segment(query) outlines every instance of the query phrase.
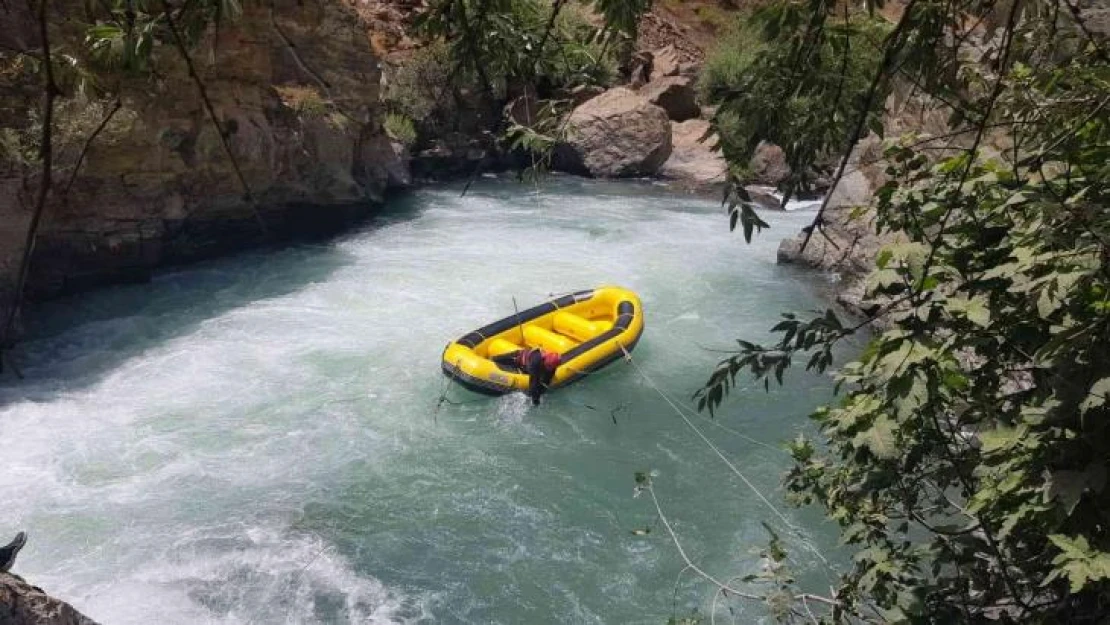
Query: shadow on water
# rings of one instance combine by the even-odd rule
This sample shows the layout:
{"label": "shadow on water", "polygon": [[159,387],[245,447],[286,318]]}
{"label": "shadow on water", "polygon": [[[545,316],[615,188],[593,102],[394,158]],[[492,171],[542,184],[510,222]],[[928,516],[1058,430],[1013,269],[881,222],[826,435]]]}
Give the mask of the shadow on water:
{"label": "shadow on water", "polygon": [[[292,294],[312,284],[322,282],[338,270],[355,262],[353,256],[335,246],[337,239],[291,244],[275,249],[257,249],[228,257],[161,271],[147,284],[121,285],[33,305],[25,312],[26,335],[11,354],[24,376],[23,381],[7,373],[0,377],[0,406],[17,400],[47,400],[59,392],[78,390],[93,385],[128,360],[173,339],[193,332],[204,322],[251,303]],[[392,202],[346,237],[419,217],[419,210],[405,197]]]}

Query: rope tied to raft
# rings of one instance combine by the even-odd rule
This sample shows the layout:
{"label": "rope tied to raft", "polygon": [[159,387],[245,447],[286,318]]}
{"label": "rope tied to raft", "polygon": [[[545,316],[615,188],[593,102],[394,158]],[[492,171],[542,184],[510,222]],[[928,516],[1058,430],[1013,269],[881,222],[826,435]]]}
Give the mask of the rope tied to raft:
{"label": "rope tied to raft", "polygon": [[[446,398],[446,393],[450,390],[450,386],[454,379],[452,375],[445,375],[446,379],[445,383],[441,386],[441,392],[434,411],[433,416],[434,423],[438,425],[438,414],[442,406],[446,402],[450,402]],[[461,358],[456,360],[454,367],[457,371],[461,362]]]}
{"label": "rope tied to raft", "polygon": [[682,420],[761,501],[773,513],[793,532],[802,539],[803,543],[826,567],[830,566],[827,558],[811,545],[799,528],[794,525],[726,456],[686,415],[682,409],[664,392],[660,388],[646,372],[632,357],[629,351],[622,344],[618,344],[627,361],[633,365],[651,388],[657,392]]}

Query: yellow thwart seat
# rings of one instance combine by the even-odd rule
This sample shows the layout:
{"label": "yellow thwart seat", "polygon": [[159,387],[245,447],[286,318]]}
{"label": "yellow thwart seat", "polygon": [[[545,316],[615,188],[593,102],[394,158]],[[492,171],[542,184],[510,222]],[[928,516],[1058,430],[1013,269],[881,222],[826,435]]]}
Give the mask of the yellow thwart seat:
{"label": "yellow thwart seat", "polygon": [[578,343],[568,338],[557,333],[534,324],[529,324],[524,327],[524,337],[529,347],[538,348],[559,353],[569,352]]}
{"label": "yellow thwart seat", "polygon": [[592,322],[570,312],[560,311],[553,316],[553,327],[556,332],[571,337],[580,342],[588,341],[611,328],[612,324],[603,320]]}

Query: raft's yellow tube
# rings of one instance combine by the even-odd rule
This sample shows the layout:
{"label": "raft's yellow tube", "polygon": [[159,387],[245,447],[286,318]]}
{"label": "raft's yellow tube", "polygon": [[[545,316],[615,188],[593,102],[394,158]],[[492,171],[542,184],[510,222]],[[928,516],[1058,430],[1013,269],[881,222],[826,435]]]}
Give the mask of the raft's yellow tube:
{"label": "raft's yellow tube", "polygon": [[606,286],[561,297],[485,326],[449,344],[443,353],[442,364],[444,372],[472,390],[489,394],[500,394],[528,388],[528,376],[510,365],[499,365],[491,359],[519,350],[522,336],[526,345],[560,353],[562,360],[550,385],[554,388],[568,384],[614,361],[635,346],[643,332],[644,317],[639,297],[631,291],[620,287]]}

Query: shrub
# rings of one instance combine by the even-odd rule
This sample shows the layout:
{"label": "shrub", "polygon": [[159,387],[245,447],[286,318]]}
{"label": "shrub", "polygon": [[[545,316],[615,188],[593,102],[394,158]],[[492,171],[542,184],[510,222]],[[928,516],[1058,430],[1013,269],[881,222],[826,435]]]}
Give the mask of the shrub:
{"label": "shrub", "polygon": [[274,87],[285,106],[291,109],[300,116],[311,118],[321,117],[328,112],[329,104],[314,87],[304,85],[280,85]]}
{"label": "shrub", "polygon": [[703,101],[718,103],[721,94],[740,85],[746,72],[750,70],[752,63],[767,46],[760,36],[757,28],[747,18],[734,18],[733,22],[708,55],[699,78],[698,89]]}
{"label": "shrub", "polygon": [[384,122],[384,128],[387,134],[393,139],[410,148],[416,142],[417,136],[417,132],[413,121],[401,113],[387,113]]}
{"label": "shrub", "polygon": [[460,70],[452,75],[452,69],[457,63],[451,59],[449,46],[441,42],[434,42],[416,51],[397,65],[387,70],[385,87],[382,97],[387,109],[406,118],[416,126],[433,129],[455,117],[457,108],[453,92],[454,87],[470,84],[468,73]]}

